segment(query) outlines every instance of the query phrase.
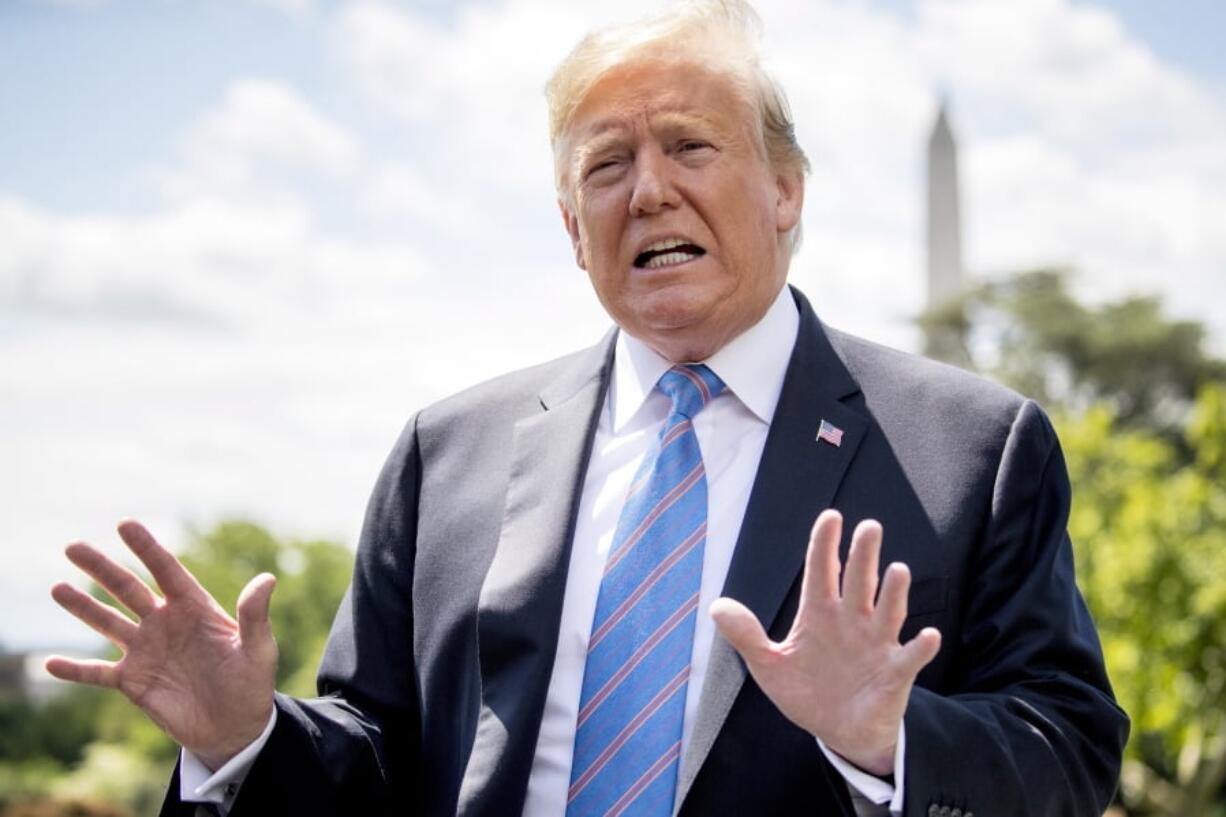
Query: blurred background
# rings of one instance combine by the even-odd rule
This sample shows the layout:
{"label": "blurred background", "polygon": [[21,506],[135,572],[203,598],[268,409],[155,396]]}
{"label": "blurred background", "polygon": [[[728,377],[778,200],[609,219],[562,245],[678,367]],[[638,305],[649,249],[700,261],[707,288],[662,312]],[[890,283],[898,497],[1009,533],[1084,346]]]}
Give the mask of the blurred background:
{"label": "blurred background", "polygon": [[[597,342],[609,325],[572,256],[555,207],[542,86],[551,69],[586,29],[648,13],[658,2],[270,0],[0,0],[0,815],[154,815],[175,750],[119,696],[63,689],[39,670],[48,651],[106,654],[106,645],[49,601],[48,586],[72,574],[61,547],[82,538],[119,554],[114,522],[135,515],[186,558],[227,605],[251,574],[269,568],[284,577],[274,598],[284,689],[308,695],[317,655],[345,583],[367,493],[398,430],[413,409],[484,378]],[[1074,483],[1073,533],[1081,583],[1100,627],[1114,684],[1135,723],[1117,814],[1226,815],[1226,155],[1226,7],[1213,0],[1161,4],[1137,0],[759,0],[772,67],[790,93],[800,139],[813,164],[805,209],[805,242],[790,275],[830,325],[987,373],[1041,400],[1057,419]]]}

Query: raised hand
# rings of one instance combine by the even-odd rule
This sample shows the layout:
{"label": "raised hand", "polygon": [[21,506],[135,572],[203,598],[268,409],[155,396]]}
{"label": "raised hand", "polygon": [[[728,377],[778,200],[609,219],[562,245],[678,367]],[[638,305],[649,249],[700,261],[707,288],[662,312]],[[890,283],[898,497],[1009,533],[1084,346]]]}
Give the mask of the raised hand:
{"label": "raised hand", "polygon": [[63,581],[50,591],[55,601],[124,651],[120,661],[76,660],[54,655],[45,664],[50,674],[67,681],[118,689],[170,736],[215,770],[260,735],[271,714],[278,652],[269,624],[268,609],[276,578],[266,573],[253,577],[240,594],[235,622],[187,569],[140,524],[130,520],[120,523],[118,533],[155,580],[164,597],[159,597],[143,580],[90,545],[80,542],[69,545],[65,555],[135,616],[136,622]]}
{"label": "raised hand", "polygon": [[899,643],[900,630],[906,617],[910,572],[904,563],[892,563],[887,569],[878,594],[878,567],[883,528],[875,521],[862,521],[856,528],[840,586],[839,544],[843,519],[837,511],[827,510],[816,519],[808,546],[798,611],[786,639],[773,643],[751,611],[735,600],[724,597],[713,602],[710,611],[720,632],[741,655],[756,683],[786,717],[824,742],[827,747],[868,772],[882,776],[891,774],[898,732],[912,686],[919,671],[935,657],[940,647],[940,632],[927,627],[905,645]]}

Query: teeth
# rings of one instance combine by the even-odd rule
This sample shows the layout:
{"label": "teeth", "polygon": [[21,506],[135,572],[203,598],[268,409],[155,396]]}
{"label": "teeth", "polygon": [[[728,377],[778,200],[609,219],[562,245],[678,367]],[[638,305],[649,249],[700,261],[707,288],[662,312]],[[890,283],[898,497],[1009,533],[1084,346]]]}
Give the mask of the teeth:
{"label": "teeth", "polygon": [[654,243],[645,248],[642,252],[661,252],[690,243],[684,239],[676,238],[669,238]]}
{"label": "teeth", "polygon": [[682,263],[698,256],[697,254],[686,252],[673,252],[656,256],[647,261],[644,266],[648,269],[654,269]]}

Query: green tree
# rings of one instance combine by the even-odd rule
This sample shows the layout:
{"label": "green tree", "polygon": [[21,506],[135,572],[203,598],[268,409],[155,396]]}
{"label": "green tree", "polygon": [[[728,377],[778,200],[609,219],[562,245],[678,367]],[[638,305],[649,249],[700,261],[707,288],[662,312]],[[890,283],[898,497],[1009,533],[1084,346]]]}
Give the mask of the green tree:
{"label": "green tree", "polygon": [[1071,477],[1076,490],[1069,528],[1076,547],[1080,583],[1097,622],[1117,696],[1133,720],[1133,735],[1127,750],[1122,793],[1130,813],[1172,815],[1226,814],[1220,795],[1226,776],[1226,479],[1226,385],[1203,388],[1186,429],[1186,446],[1197,454],[1191,462],[1184,461],[1170,441],[1148,430],[1123,426],[1104,405],[1059,423]]}
{"label": "green tree", "polygon": [[14,764],[39,759],[48,760],[60,766],[68,766],[82,759],[83,747],[97,736],[96,715],[105,693],[101,690],[89,688],[72,689],[40,706],[26,701],[14,699],[0,700],[0,762]]}
{"label": "green tree", "polygon": [[1069,290],[1067,270],[1041,269],[982,284],[965,292],[963,296],[923,315],[919,323],[929,337],[957,338],[946,357],[952,363],[978,370],[1051,407],[1080,411],[1097,402],[1109,404],[1120,424],[1144,426],[1162,431],[1177,440],[1199,389],[1209,383],[1226,381],[1226,364],[1206,352],[1206,331],[1199,322],[1167,318],[1158,296],[1134,296],[1096,306],[1080,303]]}

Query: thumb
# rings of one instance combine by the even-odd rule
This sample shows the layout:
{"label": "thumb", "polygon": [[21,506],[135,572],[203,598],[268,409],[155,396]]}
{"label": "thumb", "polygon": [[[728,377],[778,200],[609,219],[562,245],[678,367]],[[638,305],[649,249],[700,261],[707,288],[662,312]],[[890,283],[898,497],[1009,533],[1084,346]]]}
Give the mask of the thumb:
{"label": "thumb", "polygon": [[237,604],[237,615],[240,637],[245,649],[258,648],[263,643],[273,640],[269,618],[270,597],[276,584],[276,577],[269,573],[261,573],[250,580],[240,593]]}
{"label": "thumb", "polygon": [[709,612],[719,632],[737,651],[748,664],[755,665],[770,651],[771,642],[757,618],[745,605],[731,598],[723,597],[714,601],[709,608]]}
{"label": "thumb", "polygon": [[903,646],[900,655],[900,662],[902,670],[912,679],[929,663],[933,660],[939,651],[942,639],[940,631],[933,627],[926,627],[913,638]]}

